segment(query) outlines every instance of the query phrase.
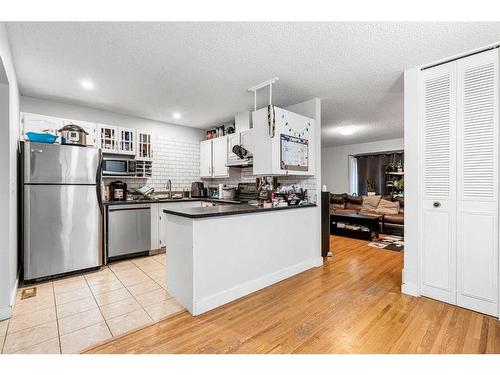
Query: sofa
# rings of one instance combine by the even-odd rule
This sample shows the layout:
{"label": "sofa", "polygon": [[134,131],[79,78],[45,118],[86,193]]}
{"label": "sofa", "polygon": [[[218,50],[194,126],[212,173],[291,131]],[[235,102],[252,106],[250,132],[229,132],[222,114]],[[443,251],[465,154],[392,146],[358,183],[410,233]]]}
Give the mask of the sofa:
{"label": "sofa", "polygon": [[382,213],[379,207],[373,207],[369,209],[363,206],[363,196],[354,196],[343,193],[341,194],[330,194],[330,214],[358,214],[380,216],[379,223],[380,229],[379,227],[380,233],[400,235],[403,236],[404,232],[404,198],[400,197],[393,198],[392,196],[381,196],[379,202],[385,203],[381,201],[399,202],[398,213]]}

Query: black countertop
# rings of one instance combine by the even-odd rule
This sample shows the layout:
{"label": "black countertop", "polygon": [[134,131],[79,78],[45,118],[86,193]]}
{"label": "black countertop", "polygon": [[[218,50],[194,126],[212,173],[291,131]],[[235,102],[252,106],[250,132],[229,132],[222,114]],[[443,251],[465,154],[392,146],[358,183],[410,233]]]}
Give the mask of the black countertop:
{"label": "black countertop", "polygon": [[267,208],[242,203],[237,205],[233,204],[223,205],[218,205],[210,207],[197,207],[169,209],[164,209],[163,212],[169,214],[195,219],[198,218],[202,218],[222,216],[245,214],[283,210],[296,209],[312,207],[316,207],[316,204],[309,204]]}
{"label": "black countertop", "polygon": [[160,199],[145,199],[139,200],[117,201],[104,201],[103,205],[107,206],[116,205],[139,204],[169,203],[182,202],[191,202],[202,201],[219,203],[232,204],[243,204],[247,202],[235,200],[212,199],[208,198],[188,198],[174,199],[162,198]]}

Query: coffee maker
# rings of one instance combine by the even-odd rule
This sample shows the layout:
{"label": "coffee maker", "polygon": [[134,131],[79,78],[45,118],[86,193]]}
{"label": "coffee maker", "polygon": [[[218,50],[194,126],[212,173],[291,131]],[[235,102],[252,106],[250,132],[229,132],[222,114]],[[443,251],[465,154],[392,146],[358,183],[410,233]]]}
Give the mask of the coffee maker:
{"label": "coffee maker", "polygon": [[204,187],[204,186],[203,182],[193,182],[191,186],[191,197],[195,198],[206,197],[207,193],[207,191]]}
{"label": "coffee maker", "polygon": [[127,199],[127,184],[121,181],[115,181],[110,184],[111,196],[112,197],[110,197],[112,201],[126,201]]}

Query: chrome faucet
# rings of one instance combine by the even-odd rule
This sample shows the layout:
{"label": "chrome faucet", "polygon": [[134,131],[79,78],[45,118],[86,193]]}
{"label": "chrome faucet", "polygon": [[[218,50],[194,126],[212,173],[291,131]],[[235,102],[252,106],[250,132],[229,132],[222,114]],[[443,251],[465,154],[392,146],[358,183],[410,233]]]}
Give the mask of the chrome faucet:
{"label": "chrome faucet", "polygon": [[166,188],[169,192],[169,199],[172,199],[172,184],[170,179],[169,178],[166,184]]}

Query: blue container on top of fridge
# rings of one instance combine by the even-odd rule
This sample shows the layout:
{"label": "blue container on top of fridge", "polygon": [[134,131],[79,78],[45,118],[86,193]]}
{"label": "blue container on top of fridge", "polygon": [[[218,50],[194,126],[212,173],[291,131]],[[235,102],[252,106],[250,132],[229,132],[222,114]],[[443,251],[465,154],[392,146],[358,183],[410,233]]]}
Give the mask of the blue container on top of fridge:
{"label": "blue container on top of fridge", "polygon": [[26,135],[27,136],[29,141],[33,142],[46,143],[53,144],[56,140],[59,137],[48,133],[43,133],[27,132]]}

